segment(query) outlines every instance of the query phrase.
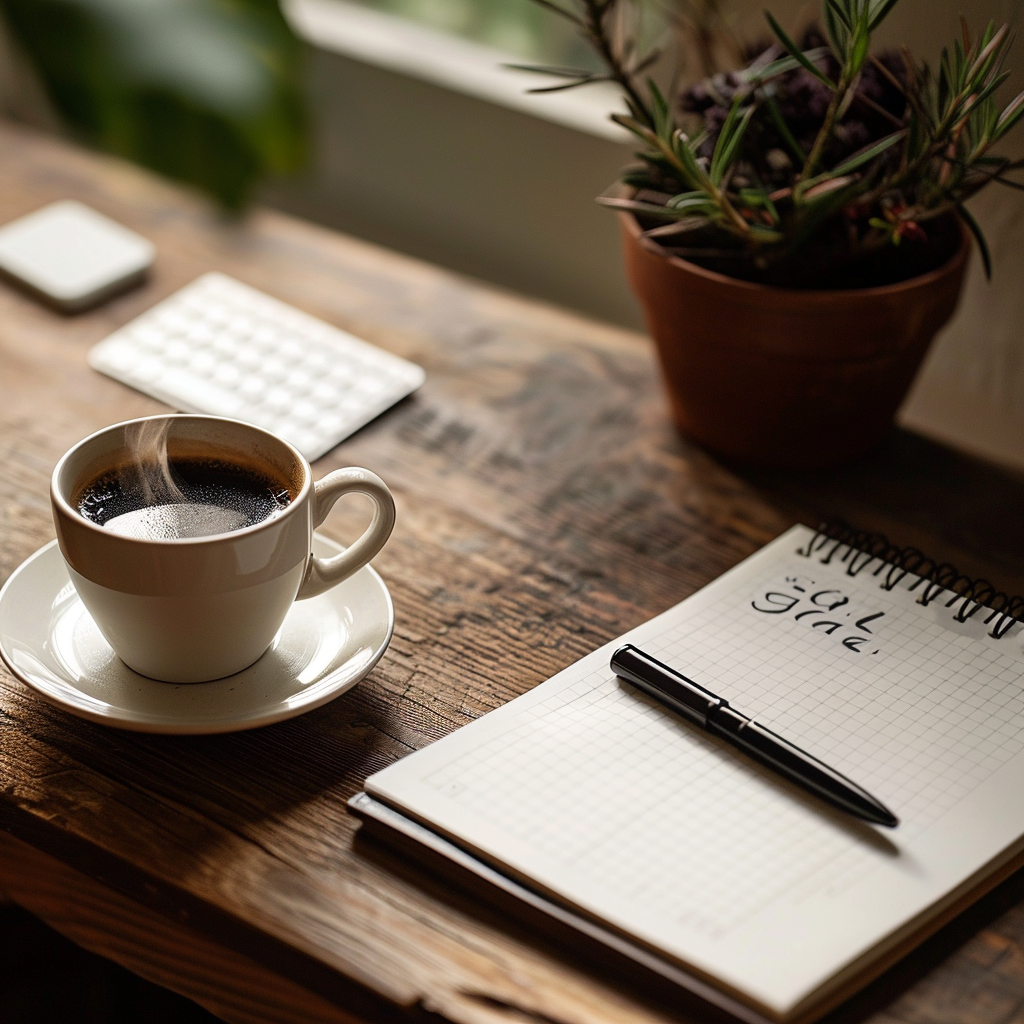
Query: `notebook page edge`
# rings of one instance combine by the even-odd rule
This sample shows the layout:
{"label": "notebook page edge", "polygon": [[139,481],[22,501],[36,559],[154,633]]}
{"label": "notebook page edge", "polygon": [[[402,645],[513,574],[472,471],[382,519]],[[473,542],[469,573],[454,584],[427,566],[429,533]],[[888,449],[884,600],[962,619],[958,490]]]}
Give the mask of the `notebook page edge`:
{"label": "notebook page edge", "polygon": [[793,1021],[813,1020],[835,1008],[860,989],[875,979],[954,919],[961,913],[1024,866],[1024,834],[1016,842],[1006,847],[945,895],[873,945],[818,987],[809,992],[787,1012]]}
{"label": "notebook page edge", "polygon": [[348,802],[349,809],[364,821],[371,820],[391,832],[398,832],[420,845],[424,845],[464,869],[574,927],[680,985],[707,1002],[724,1009],[748,1024],[791,1024],[791,1016],[777,1014],[772,1008],[749,999],[743,992],[731,989],[714,976],[705,974],[688,962],[675,960],[662,950],[648,946],[628,932],[614,929],[612,925],[554,892],[546,892],[526,876],[516,876],[484,852],[463,844],[456,837],[440,831],[431,822],[389,802],[386,798],[364,792],[355,794]]}

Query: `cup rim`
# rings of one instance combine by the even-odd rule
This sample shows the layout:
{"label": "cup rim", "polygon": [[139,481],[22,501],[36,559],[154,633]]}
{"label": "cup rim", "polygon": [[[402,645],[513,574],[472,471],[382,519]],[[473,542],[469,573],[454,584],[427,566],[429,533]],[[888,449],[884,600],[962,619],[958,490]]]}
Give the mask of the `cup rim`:
{"label": "cup rim", "polygon": [[[106,538],[127,544],[185,546],[230,543],[239,537],[250,536],[282,524],[298,507],[313,489],[312,471],[309,463],[294,445],[270,431],[241,419],[204,414],[170,412],[134,418],[105,426],[82,438],[64,453],[58,461],[52,473],[50,486],[51,500],[63,515],[68,516],[77,524]],[[279,514],[249,526],[226,532],[191,538],[143,538],[111,533],[79,513],[65,497],[57,483],[65,464],[78,450],[103,434],[141,422],[169,419],[203,420],[232,423],[263,435],[287,449],[302,469],[302,483],[294,500]]]}

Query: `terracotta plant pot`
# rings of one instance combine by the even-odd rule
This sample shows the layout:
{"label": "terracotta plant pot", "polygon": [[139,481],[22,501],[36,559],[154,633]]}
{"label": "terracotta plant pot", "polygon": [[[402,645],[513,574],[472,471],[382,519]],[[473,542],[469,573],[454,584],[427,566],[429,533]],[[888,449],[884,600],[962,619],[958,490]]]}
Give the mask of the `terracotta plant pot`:
{"label": "terracotta plant pot", "polygon": [[963,229],[957,252],[939,269],[900,283],[876,288],[819,291],[778,288],[730,278],[665,254],[653,243],[641,239],[641,228],[631,214],[621,214],[627,274],[644,310],[649,330],[656,343],[675,421],[683,432],[720,456],[748,463],[776,467],[819,467],[844,461],[870,449],[885,436],[935,334],[952,316],[960,296],[971,241]]}

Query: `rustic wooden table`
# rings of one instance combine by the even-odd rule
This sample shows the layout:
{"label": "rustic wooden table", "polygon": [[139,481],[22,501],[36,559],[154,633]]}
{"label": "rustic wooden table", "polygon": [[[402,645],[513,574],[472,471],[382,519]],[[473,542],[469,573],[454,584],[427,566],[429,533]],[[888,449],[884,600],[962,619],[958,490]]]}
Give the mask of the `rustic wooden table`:
{"label": "rustic wooden table", "polygon": [[[136,170],[11,127],[0,128],[0,223],[61,197],[78,198],[153,239],[159,254],[152,282],[85,315],[65,318],[0,285],[0,582],[53,534],[47,494],[49,472],[63,450],[99,426],[160,410],[159,404],[86,368],[86,351],[100,338],[204,271],[220,269],[425,366],[425,388],[319,461],[317,473],[347,464],[369,465],[392,485],[400,512],[394,538],[375,563],[394,595],[397,626],[391,649],[366,681],[331,704],[297,719],[250,733],[200,738],[157,737],[106,730],[52,708],[6,672],[0,672],[0,888],[79,943],[195,999],[235,1022],[452,1021],[461,1024],[636,1024],[709,1017],[673,993],[600,969],[367,842],[344,807],[366,775],[517,695],[597,646],[691,593],[796,521],[837,514],[937,553],[1011,588],[1024,585],[1024,485],[991,468],[905,433],[860,465],[816,475],[730,469],[679,438],[670,425],[646,339],[510,295],[268,211],[228,224],[190,197]],[[1014,877],[840,1010],[837,1019],[1004,1022],[1024,1018],[1024,879]],[[360,526],[342,512],[325,529],[342,540]]]}

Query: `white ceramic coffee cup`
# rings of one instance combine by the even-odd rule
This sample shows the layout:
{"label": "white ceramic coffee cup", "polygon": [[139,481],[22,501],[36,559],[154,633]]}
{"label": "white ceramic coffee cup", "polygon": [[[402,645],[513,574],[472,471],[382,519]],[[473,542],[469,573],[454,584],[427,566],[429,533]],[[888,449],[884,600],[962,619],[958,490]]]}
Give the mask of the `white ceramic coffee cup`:
{"label": "white ceramic coffee cup", "polygon": [[[218,417],[182,414],[147,418],[167,421],[167,445],[170,458],[221,457],[263,470],[272,478],[288,480],[293,499],[281,512],[254,525],[225,533],[188,539],[141,539],[115,533],[84,518],[73,504],[82,488],[105,472],[131,462],[129,441],[142,421],[135,420],[105,428],[79,442],[62,457],[52,474],[51,499],[58,543],[79,596],[113,650],[130,668],[154,679],[178,683],[207,681],[236,673],[252,664],[268,649],[294,600],[312,597],[345,580],[371,560],[387,541],[395,521],[395,503],[385,483],[371,471],[355,467],[334,471],[314,484],[310,465],[295,448],[273,434],[243,422]],[[312,554],[312,535],[340,496],[354,492],[368,495],[374,503],[373,520],[359,539],[339,555],[325,560]]]}

